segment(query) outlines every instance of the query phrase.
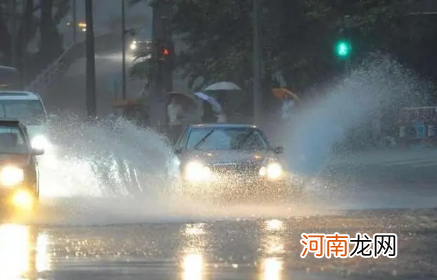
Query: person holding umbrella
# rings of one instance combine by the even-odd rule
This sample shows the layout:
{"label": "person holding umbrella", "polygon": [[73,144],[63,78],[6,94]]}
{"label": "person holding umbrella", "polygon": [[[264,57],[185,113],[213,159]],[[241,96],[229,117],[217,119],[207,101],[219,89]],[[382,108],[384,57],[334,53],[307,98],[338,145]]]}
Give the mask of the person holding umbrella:
{"label": "person holding umbrella", "polygon": [[202,121],[205,123],[212,123],[216,122],[225,123],[227,119],[223,109],[221,105],[212,97],[201,92],[199,92],[195,93],[195,95],[204,101],[204,108],[203,112]]}
{"label": "person holding umbrella", "polygon": [[272,91],[275,96],[276,97],[282,101],[282,105],[280,111],[280,116],[283,121],[289,121],[291,117],[292,112],[296,104],[299,100],[299,99],[296,94],[292,93],[290,90],[283,88],[276,88],[272,89]]}

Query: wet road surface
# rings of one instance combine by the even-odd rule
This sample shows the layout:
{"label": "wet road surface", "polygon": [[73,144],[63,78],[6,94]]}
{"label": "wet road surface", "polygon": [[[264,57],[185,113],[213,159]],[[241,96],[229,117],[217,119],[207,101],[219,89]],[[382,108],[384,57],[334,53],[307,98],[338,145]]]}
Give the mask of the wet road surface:
{"label": "wet road surface", "polygon": [[[158,212],[163,221],[150,223],[150,219],[139,217],[137,221],[108,217],[105,223],[92,223],[95,213],[82,208],[82,214],[88,217],[88,225],[77,226],[64,212],[64,222],[58,224],[35,220],[24,225],[4,223],[0,228],[0,279],[16,279],[18,275],[27,273],[28,279],[249,279],[381,279],[420,279],[437,279],[437,209],[421,210],[404,209],[382,210],[380,208],[416,208],[437,207],[437,190],[431,182],[436,182],[437,176],[433,171],[433,154],[424,153],[420,159],[411,160],[430,163],[416,167],[413,173],[411,166],[388,165],[379,161],[363,163],[352,166],[347,162],[331,164],[319,178],[319,185],[313,187],[312,198],[307,197],[292,207],[277,206],[275,211],[263,213],[264,204],[233,215],[199,218],[173,213],[173,221],[166,221],[166,212],[157,205],[148,206],[150,212]],[[398,233],[398,256],[395,260],[384,257],[365,259],[356,257],[347,259],[317,259],[313,257],[299,258],[303,247],[299,242],[303,232],[354,234],[358,232],[372,234],[379,232]],[[205,212],[211,212],[212,205],[205,204],[196,210],[199,217]],[[379,210],[344,210],[349,208],[375,208]],[[320,210],[311,212],[312,207]],[[393,161],[400,164],[400,158]],[[227,210],[234,211],[231,205]],[[252,210],[256,215],[249,215]]]}
{"label": "wet road surface", "polygon": [[[36,272],[28,274],[30,280],[32,275],[41,279],[243,279],[344,279],[371,279],[382,275],[388,279],[397,275],[436,276],[435,257],[437,229],[434,210],[413,212],[399,211],[371,213],[355,212],[319,217],[300,217],[285,219],[267,219],[209,222],[203,223],[139,224],[92,227],[35,227],[5,224],[0,227],[0,279],[13,279],[30,267]],[[397,260],[380,257],[376,260],[359,258],[347,259],[317,259],[308,256],[305,260],[300,258],[302,247],[299,243],[301,232],[324,232],[332,234],[337,231],[353,235],[357,232],[372,234],[381,231],[387,231],[397,233],[399,237],[399,250]],[[435,254],[429,254],[433,249]]]}
{"label": "wet road surface", "polygon": [[[49,214],[61,219],[46,219],[16,224],[9,221],[0,226],[0,280],[17,279],[19,275],[25,275],[28,279],[79,280],[142,279],[263,279],[267,280],[292,279],[390,279],[398,276],[407,279],[436,279],[437,225],[435,210],[419,211],[408,210],[386,212],[380,208],[426,208],[437,207],[437,159],[437,152],[382,154],[377,161],[361,156],[361,161],[339,161],[328,166],[309,186],[311,192],[297,205],[257,205],[249,207],[216,207],[206,204],[191,208],[189,215],[179,212],[183,200],[165,204],[144,202],[150,216],[131,209],[128,217],[103,210],[97,213],[86,207],[76,207],[74,202],[67,208],[50,208]],[[304,232],[345,233],[365,232],[370,233],[379,232],[396,232],[399,236],[399,257],[393,260],[387,259],[300,259],[300,234]],[[85,113],[85,60],[81,59],[72,65],[65,77],[51,89],[47,99],[49,109],[68,110],[81,115]],[[113,99],[111,92],[117,89],[113,81],[120,81],[121,61],[119,52],[103,54],[96,56],[98,114],[110,113]],[[135,96],[143,83],[133,81],[128,84],[129,97]],[[110,201],[108,208],[120,208],[116,201]],[[378,209],[373,211],[350,212],[350,209]],[[85,215],[88,226],[77,226]],[[81,212],[75,216],[69,212]]]}

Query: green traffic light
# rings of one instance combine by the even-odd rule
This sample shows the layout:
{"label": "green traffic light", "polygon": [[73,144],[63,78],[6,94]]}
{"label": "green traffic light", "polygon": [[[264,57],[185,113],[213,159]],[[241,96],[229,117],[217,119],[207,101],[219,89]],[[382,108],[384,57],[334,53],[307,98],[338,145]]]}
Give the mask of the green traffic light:
{"label": "green traffic light", "polygon": [[344,41],[341,41],[337,43],[335,49],[337,56],[345,58],[346,57],[350,55],[351,50],[351,46],[348,42]]}

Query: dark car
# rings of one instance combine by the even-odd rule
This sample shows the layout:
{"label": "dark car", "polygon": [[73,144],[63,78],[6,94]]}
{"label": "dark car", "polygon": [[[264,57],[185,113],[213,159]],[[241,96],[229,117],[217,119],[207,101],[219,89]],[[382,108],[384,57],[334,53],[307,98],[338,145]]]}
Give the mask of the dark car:
{"label": "dark car", "polygon": [[293,185],[285,165],[279,156],[283,151],[282,147],[272,148],[264,133],[257,126],[242,124],[200,124],[188,126],[181,134],[175,145],[175,152],[178,157],[178,161],[184,192],[191,195],[204,194],[221,196],[225,194],[238,195],[265,195],[276,198],[285,198],[290,194],[297,191],[297,186]]}
{"label": "dark car", "polygon": [[152,46],[152,42],[151,37],[152,39],[151,33],[151,29],[146,27],[147,28],[142,28],[138,30],[134,31],[134,36],[130,42],[129,45],[129,49],[134,52],[142,51],[143,52],[147,51],[151,51]]}
{"label": "dark car", "polygon": [[40,150],[32,149],[26,127],[17,120],[0,120],[0,194],[1,206],[8,206],[25,210],[32,209],[38,203],[39,195],[38,162],[36,156],[44,154],[44,150]]}

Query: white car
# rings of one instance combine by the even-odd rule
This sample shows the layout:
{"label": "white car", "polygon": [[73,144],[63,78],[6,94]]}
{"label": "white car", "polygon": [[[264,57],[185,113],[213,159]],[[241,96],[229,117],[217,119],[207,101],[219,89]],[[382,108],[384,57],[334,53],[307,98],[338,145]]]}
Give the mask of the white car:
{"label": "white car", "polygon": [[41,97],[36,93],[25,91],[0,91],[0,119],[16,119],[27,126],[28,133],[30,137],[32,147],[36,149],[47,149],[50,144],[47,138],[46,126],[45,125],[49,118]]}

